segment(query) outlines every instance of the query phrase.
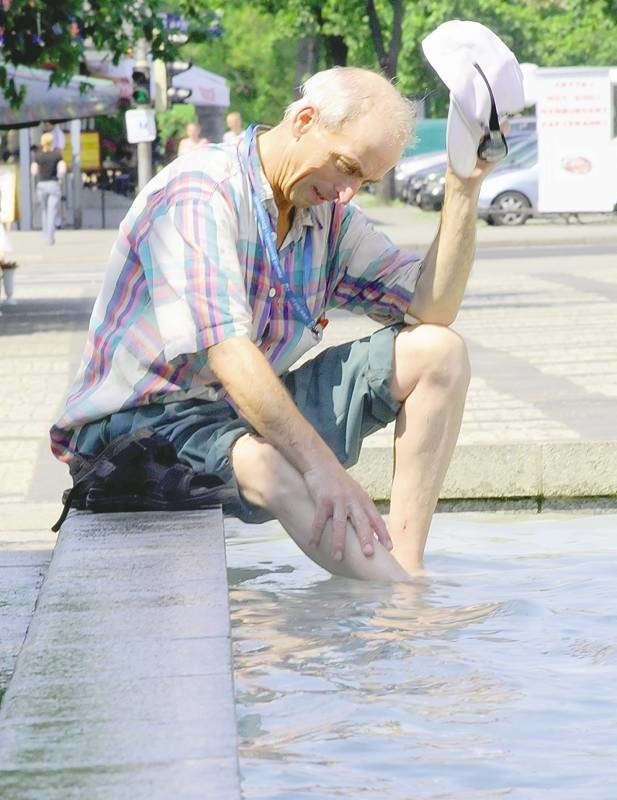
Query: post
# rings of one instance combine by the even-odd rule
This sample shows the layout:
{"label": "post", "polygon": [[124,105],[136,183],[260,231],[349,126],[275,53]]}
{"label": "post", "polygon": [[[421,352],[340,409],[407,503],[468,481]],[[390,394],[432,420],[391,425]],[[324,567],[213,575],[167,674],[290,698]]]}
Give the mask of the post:
{"label": "post", "polygon": [[72,156],[73,198],[73,210],[74,228],[79,230],[82,226],[82,186],[81,163],[81,119],[73,119],[70,123],[70,136]]}
{"label": "post", "polygon": [[[141,191],[152,176],[152,147],[150,142],[137,142],[137,167],[138,191]],[[148,49],[146,39],[139,39],[136,44],[134,49],[135,61],[135,69],[143,69],[147,72],[149,68],[148,57]]]}
{"label": "post", "polygon": [[19,182],[20,214],[19,229],[27,231],[32,230],[33,226],[33,212],[32,201],[33,197],[31,189],[33,182],[30,173],[31,154],[30,150],[31,144],[30,128],[26,127],[19,129]]}

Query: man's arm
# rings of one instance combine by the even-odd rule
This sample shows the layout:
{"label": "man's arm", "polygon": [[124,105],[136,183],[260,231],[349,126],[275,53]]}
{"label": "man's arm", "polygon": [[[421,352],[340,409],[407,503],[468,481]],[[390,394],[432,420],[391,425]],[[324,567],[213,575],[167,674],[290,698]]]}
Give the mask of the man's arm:
{"label": "man's arm", "polygon": [[329,447],[298,410],[282,383],[258,348],[247,337],[239,336],[226,339],[208,349],[208,364],[236,405],[241,414],[303,477],[316,506],[316,513],[311,539],[313,544],[318,544],[327,521],[332,520],[332,556],[337,559],[342,559],[348,520],[353,525],[365,555],[373,555],[373,531],[384,546],[391,550],[392,544],[385,524],[369,497],[340,464]]}
{"label": "man's arm", "polygon": [[475,253],[477,213],[477,201],[482,181],[494,165],[479,161],[470,178],[462,179],[448,167],[446,174],[445,193],[440,225],[437,235],[426,255],[409,309],[409,314],[421,322],[448,325],[454,321],[460,307]]}

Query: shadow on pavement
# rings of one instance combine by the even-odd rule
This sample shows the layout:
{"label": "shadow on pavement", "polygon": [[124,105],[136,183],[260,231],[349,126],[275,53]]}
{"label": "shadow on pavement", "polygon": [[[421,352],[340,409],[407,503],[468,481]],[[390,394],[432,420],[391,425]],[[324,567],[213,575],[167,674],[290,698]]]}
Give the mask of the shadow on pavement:
{"label": "shadow on pavement", "polygon": [[0,305],[1,314],[0,319],[0,336],[10,336],[37,333],[87,330],[89,320],[94,300],[88,297],[84,298],[62,298],[55,297],[51,298],[20,299],[15,306]]}

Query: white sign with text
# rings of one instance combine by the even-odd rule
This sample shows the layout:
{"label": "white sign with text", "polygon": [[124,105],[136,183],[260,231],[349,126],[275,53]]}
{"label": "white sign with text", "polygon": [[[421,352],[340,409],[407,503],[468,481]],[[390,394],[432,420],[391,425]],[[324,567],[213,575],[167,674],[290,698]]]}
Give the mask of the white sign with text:
{"label": "white sign with text", "polygon": [[155,113],[153,109],[147,108],[130,109],[126,112],[125,117],[127,133],[127,141],[130,143],[151,142],[155,140],[156,136],[156,132]]}
{"label": "white sign with text", "polygon": [[543,212],[611,212],[617,202],[617,154],[615,88],[611,81],[609,68],[573,68],[539,69],[536,75],[537,97],[536,109],[538,138],[539,179],[538,211]]}

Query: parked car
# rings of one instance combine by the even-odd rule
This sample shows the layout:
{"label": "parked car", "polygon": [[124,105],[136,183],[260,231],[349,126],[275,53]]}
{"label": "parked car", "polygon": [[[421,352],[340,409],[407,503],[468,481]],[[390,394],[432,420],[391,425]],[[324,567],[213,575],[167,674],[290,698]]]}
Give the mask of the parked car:
{"label": "parked car", "polygon": [[537,211],[538,193],[538,170],[537,141],[533,141],[512,152],[484,181],[481,188],[478,203],[478,216],[490,225],[522,225]]}
{"label": "parked car", "polygon": [[[535,138],[509,142],[509,154],[482,183],[478,208],[478,215],[490,224],[507,224],[512,225],[523,224],[526,220],[537,208],[537,142]],[[422,183],[418,185],[415,201],[423,210],[440,210],[443,204],[445,185],[445,165],[441,170],[426,175]],[[519,171],[521,183],[519,187]]]}
{"label": "parked car", "polygon": [[442,209],[445,189],[445,168],[439,172],[431,174],[423,184],[418,193],[417,198],[417,204],[421,209],[429,211],[438,211]]}
{"label": "parked car", "polygon": [[447,161],[446,153],[444,152],[441,157],[440,161],[423,168],[414,173],[408,178],[401,191],[400,198],[406,203],[419,205],[419,197],[422,190],[427,183],[445,172]]}
{"label": "parked car", "polygon": [[402,193],[410,178],[419,172],[426,169],[435,169],[436,165],[445,165],[446,159],[446,155],[445,151],[435,151],[437,152],[427,153],[422,155],[403,157],[395,167],[395,196],[402,200]]}
{"label": "parked car", "polygon": [[508,129],[506,134],[509,141],[524,137],[535,137],[537,129],[536,118],[532,116],[520,116],[518,117],[513,117],[508,120]]}
{"label": "parked car", "polygon": [[[440,172],[444,170],[447,162],[446,150],[442,149],[420,154],[409,154],[402,158],[395,167],[395,196],[407,202],[418,203],[419,193],[426,183],[433,178],[426,177],[433,172]],[[522,142],[536,138],[536,117],[514,117],[509,122],[507,137],[511,151]],[[443,139],[434,138],[430,141],[445,141],[445,120],[419,120],[416,129],[420,131],[422,123],[440,123],[439,134]],[[429,140],[426,132],[420,138]],[[428,140],[425,144],[431,144]]]}

